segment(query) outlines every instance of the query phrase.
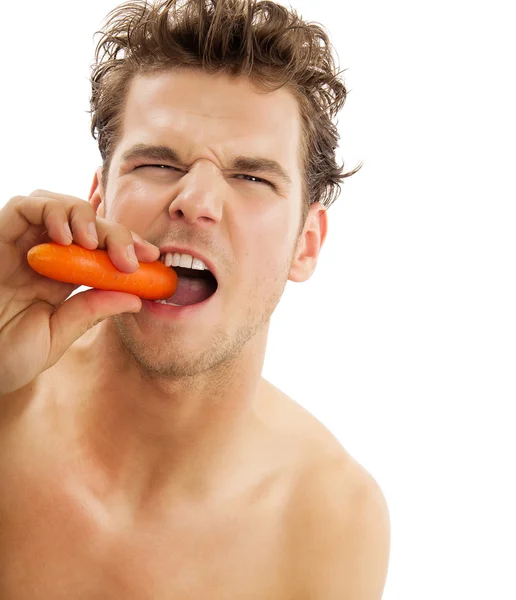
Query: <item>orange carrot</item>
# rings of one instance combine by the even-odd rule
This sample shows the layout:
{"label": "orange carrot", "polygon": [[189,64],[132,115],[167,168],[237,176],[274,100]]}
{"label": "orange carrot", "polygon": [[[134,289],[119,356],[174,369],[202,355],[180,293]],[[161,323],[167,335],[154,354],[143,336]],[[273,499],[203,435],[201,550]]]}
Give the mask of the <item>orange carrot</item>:
{"label": "orange carrot", "polygon": [[104,290],[128,292],[147,300],[166,299],[173,295],[177,287],[177,273],[171,268],[166,266],[159,260],[152,263],[140,263],[138,270],[133,273],[126,273],[121,271],[112,263],[107,251],[99,249],[92,250],[73,244],[67,246],[51,242],[37,245],[29,250],[27,257],[30,266],[40,274],[58,281],[82,285]]}

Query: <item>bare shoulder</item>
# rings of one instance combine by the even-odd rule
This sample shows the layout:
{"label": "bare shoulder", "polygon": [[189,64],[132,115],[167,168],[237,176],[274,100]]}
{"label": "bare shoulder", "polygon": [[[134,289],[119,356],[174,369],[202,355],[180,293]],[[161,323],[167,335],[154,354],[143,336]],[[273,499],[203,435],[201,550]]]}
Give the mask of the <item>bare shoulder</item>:
{"label": "bare shoulder", "polygon": [[313,416],[286,395],[280,403],[285,421],[295,422],[301,460],[295,485],[290,496],[288,515],[289,554],[292,558],[291,569],[294,597],[309,600],[329,600],[347,598],[355,600],[380,600],[386,581],[390,548],[390,521],[387,503],[380,486],[371,474],[350,455],[328,429]]}
{"label": "bare shoulder", "polygon": [[291,517],[289,528],[291,545],[293,584],[298,589],[299,597],[311,600],[335,600],[345,598],[356,600],[381,600],[387,576],[390,548],[390,520],[386,500],[378,484],[366,470],[348,456],[320,462],[319,466],[314,465],[303,474],[291,499]]}

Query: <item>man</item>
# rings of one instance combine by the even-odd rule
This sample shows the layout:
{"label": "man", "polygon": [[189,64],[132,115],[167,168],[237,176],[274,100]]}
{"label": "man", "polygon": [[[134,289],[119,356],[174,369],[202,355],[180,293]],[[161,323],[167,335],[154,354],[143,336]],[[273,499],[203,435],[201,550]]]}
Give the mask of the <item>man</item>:
{"label": "man", "polygon": [[[376,482],[320,423],[261,376],[270,319],[288,280],[304,281],[312,275],[325,237],[332,190],[344,176],[334,160],[337,134],[331,118],[344,102],[346,89],[335,74],[326,34],[275,3],[189,1],[180,5],[170,0],[160,4],[130,3],[111,13],[92,72],[92,131],[98,135],[103,164],[95,174],[88,201],[42,190],[10,200],[0,214],[0,347],[0,598],[5,599],[248,599],[379,600],[385,583],[389,550],[389,520],[385,500]],[[91,290],[68,298],[76,287],[39,276],[26,265],[26,250],[43,240],[106,249],[120,271],[135,272],[139,262],[161,260],[179,273],[178,291],[162,304],[118,292]]]}

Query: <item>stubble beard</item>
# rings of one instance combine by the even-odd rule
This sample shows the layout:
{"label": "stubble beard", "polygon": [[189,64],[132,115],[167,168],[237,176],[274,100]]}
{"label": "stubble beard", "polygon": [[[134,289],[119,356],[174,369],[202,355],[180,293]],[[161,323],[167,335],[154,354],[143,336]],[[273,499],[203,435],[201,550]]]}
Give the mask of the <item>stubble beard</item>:
{"label": "stubble beard", "polygon": [[[214,329],[211,342],[200,352],[194,355],[182,353],[177,347],[173,340],[170,348],[165,349],[161,346],[136,339],[132,333],[134,325],[128,325],[132,315],[117,315],[113,317],[113,322],[118,335],[118,346],[123,355],[138,368],[143,378],[150,380],[192,380],[204,375],[210,379],[224,381],[238,366],[238,360],[244,348],[256,334],[269,326],[270,319],[281,298],[288,279],[291,261],[290,259],[283,272],[268,284],[274,292],[266,298],[259,298],[258,290],[263,289],[263,285],[258,285],[247,294],[244,303],[247,309],[242,315],[241,322],[235,329],[231,329],[231,324],[219,325]],[[162,358],[166,352],[166,359]]]}

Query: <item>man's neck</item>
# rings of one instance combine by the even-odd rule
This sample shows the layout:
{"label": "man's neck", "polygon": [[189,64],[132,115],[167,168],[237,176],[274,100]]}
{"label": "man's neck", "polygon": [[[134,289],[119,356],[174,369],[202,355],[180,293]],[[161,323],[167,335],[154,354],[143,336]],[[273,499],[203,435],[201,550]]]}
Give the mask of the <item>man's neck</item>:
{"label": "man's neck", "polygon": [[[64,402],[71,403],[76,435],[80,438],[84,461],[108,496],[113,491],[127,495],[129,503],[139,504],[142,497],[164,493],[201,495],[211,493],[211,489],[220,489],[242,484],[241,470],[248,471],[249,461],[256,460],[256,446],[266,439],[266,431],[260,416],[267,385],[261,377],[266,341],[266,333],[256,335],[231,362],[195,377],[172,380],[149,379],[142,376],[134,365],[128,367],[122,356],[110,350],[105,331],[99,331],[70,348],[59,372],[62,379],[61,390],[67,390]],[[253,448],[252,456],[245,456]]]}

